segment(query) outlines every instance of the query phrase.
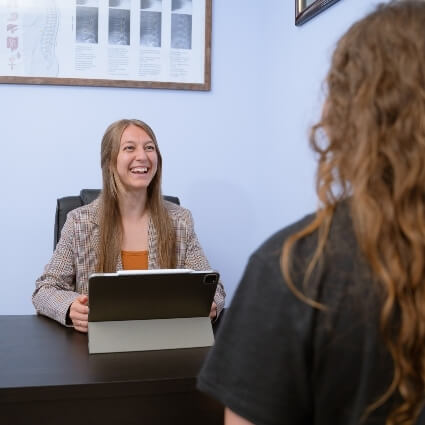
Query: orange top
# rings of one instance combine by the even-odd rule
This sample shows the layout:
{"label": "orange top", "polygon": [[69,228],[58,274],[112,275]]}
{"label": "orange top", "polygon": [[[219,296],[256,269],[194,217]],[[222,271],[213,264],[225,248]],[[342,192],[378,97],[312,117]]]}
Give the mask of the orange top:
{"label": "orange top", "polygon": [[144,270],[148,269],[148,250],[144,251],[121,251],[122,265],[124,270]]}

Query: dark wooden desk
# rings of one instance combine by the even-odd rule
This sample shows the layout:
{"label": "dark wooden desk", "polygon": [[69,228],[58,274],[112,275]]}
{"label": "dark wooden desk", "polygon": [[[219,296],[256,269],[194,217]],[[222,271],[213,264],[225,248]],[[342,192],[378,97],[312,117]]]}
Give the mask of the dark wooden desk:
{"label": "dark wooden desk", "polygon": [[189,424],[206,425],[223,423],[223,406],[196,390],[196,378],[207,352],[206,348],[88,355],[87,336],[60,325],[52,320],[36,315],[30,316],[0,316],[0,424],[11,425],[54,425],[79,424],[83,425],[170,424]]}

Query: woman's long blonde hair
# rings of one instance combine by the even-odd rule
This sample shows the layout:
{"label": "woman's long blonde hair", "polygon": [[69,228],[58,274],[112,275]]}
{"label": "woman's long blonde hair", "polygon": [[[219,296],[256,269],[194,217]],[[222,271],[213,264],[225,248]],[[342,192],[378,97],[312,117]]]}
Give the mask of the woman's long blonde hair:
{"label": "woman's long blonde hair", "polygon": [[121,218],[118,200],[119,191],[122,186],[117,173],[117,158],[119,151],[121,138],[124,131],[129,125],[134,125],[145,131],[154,143],[158,157],[158,164],[156,173],[147,190],[147,208],[149,209],[154,227],[158,235],[157,247],[160,268],[175,268],[176,260],[175,256],[176,238],[174,229],[163,200],[161,191],[162,159],[154,132],[146,123],[135,119],[122,119],[111,124],[107,129],[103,137],[101,147],[101,162],[103,185],[100,201],[100,242],[98,247],[96,272],[115,272],[117,265],[117,261],[121,252],[122,230]]}
{"label": "woman's long blonde hair", "polygon": [[380,317],[381,332],[394,363],[394,373],[391,385],[381,398],[368,407],[366,415],[397,393],[401,401],[389,415],[385,424],[412,424],[423,404],[425,376],[425,2],[420,0],[398,0],[381,5],[372,13],[352,26],[337,44],[327,78],[327,99],[320,122],[312,128],[310,140],[311,146],[318,155],[317,192],[321,205],[312,223],[286,241],[282,253],[282,271],[289,286],[299,297],[313,306],[323,308],[316,300],[310,299],[296,287],[290,276],[291,250],[297,241],[317,231],[319,240],[316,251],[306,273],[307,281],[323,253],[336,205],[340,200],[348,198],[357,240],[376,280],[383,287],[384,297]]}

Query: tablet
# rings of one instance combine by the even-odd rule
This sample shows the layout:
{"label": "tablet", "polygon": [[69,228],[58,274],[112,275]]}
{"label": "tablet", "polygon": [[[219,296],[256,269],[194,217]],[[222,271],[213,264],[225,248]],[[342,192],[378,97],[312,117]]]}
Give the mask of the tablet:
{"label": "tablet", "polygon": [[219,278],[219,273],[213,270],[205,271],[196,271],[188,269],[158,269],[160,270],[122,271],[115,273],[95,273],[89,276],[89,322],[104,321],[133,320],[161,319],[209,316],[210,311]]}
{"label": "tablet", "polygon": [[94,273],[89,278],[89,322],[88,326],[89,342],[89,354],[99,353],[154,350],[199,347],[211,346],[214,341],[211,323],[209,315],[219,278],[219,273],[213,270],[203,271],[196,271],[188,269],[159,269],[161,270],[121,271],[114,273]]}

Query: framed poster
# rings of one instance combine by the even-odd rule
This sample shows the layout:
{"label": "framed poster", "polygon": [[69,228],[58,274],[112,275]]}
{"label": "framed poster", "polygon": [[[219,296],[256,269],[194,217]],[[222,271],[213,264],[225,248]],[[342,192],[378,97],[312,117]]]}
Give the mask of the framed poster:
{"label": "framed poster", "polygon": [[303,24],[308,21],[334,4],[340,0],[295,0],[295,25],[299,26]]}
{"label": "framed poster", "polygon": [[39,84],[160,88],[200,90],[210,90],[211,24],[211,14],[212,0],[0,0],[0,83]]}

